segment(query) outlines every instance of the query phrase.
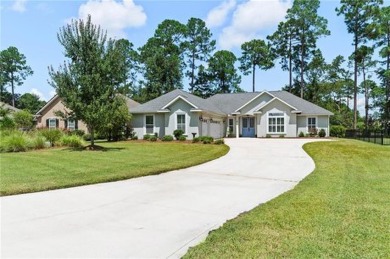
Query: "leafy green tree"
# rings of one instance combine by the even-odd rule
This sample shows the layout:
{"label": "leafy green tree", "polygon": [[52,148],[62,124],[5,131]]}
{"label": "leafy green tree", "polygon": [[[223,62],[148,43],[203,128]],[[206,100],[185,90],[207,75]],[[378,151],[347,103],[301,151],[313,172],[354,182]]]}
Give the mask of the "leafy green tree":
{"label": "leafy green tree", "polygon": [[330,32],[327,28],[327,20],[323,17],[319,16],[317,11],[320,5],[320,0],[294,0],[292,7],[287,11],[287,15],[286,17],[289,22],[289,25],[293,27],[292,41],[293,59],[294,57],[293,63],[299,79],[300,93],[301,98],[304,98],[305,84],[304,78],[308,63],[315,53],[316,47],[316,43],[319,38],[330,34]]}
{"label": "leafy green tree", "polygon": [[86,124],[91,135],[91,149],[95,148],[94,143],[94,133],[105,123],[109,120],[110,112],[117,110],[122,105],[122,101],[116,96],[124,83],[123,78],[126,73],[117,58],[119,52],[116,47],[115,41],[106,39],[106,34],[98,27],[92,24],[90,15],[86,20],[73,20],[72,23],[61,28],[57,36],[60,43],[64,48],[65,57],[69,58],[56,72],[51,66],[49,69],[49,74],[51,78],[51,85],[55,88],[57,93],[61,98],[66,107],[73,111],[76,120],[81,120]]}
{"label": "leafy green tree", "polygon": [[235,68],[236,56],[232,52],[224,50],[220,50],[215,53],[209,60],[208,69],[209,79],[215,93],[222,93],[241,92],[242,90],[239,86],[241,81],[241,77],[237,73],[237,69]]}
{"label": "leafy green tree", "polygon": [[15,128],[15,123],[11,116],[11,110],[4,106],[4,104],[0,104],[0,130],[11,130]]}
{"label": "leafy green tree", "polygon": [[24,110],[28,110],[30,113],[34,114],[38,112],[46,103],[46,101],[40,100],[39,96],[38,96],[35,94],[27,93],[25,93],[19,97],[17,101],[17,108]]}
{"label": "leafy green tree", "polygon": [[274,56],[271,47],[271,45],[262,40],[256,39],[246,42],[241,45],[242,55],[239,59],[241,64],[240,69],[243,73],[245,75],[252,73],[253,92],[255,92],[255,74],[256,66],[263,70],[267,70],[273,67],[274,63],[273,61],[275,57]]}
{"label": "leafy green tree", "polygon": [[20,54],[16,47],[11,46],[8,48],[0,52],[0,69],[1,73],[0,80],[0,85],[1,87],[0,92],[1,100],[3,100],[3,96],[4,88],[7,84],[11,86],[12,102],[12,106],[15,107],[15,99],[14,90],[15,86],[19,86],[23,84],[23,82],[28,76],[33,74],[31,67],[26,64],[26,58],[21,52]]}
{"label": "leafy green tree", "polygon": [[321,102],[331,89],[326,87],[326,77],[328,68],[328,64],[326,63],[324,57],[319,49],[314,52],[312,60],[308,63],[305,74],[305,81],[307,81],[306,91],[306,99],[312,102],[317,104],[321,104]]}
{"label": "leafy green tree", "polygon": [[294,53],[293,50],[293,43],[295,35],[296,27],[292,26],[293,22],[292,20],[288,20],[279,23],[278,28],[273,34],[266,38],[271,42],[272,47],[272,51],[276,53],[277,57],[280,58],[280,63],[281,67],[284,71],[288,70],[289,74],[289,84],[287,89],[291,90],[293,85],[293,67],[292,62]]}
{"label": "leafy green tree", "polygon": [[210,81],[210,77],[206,68],[202,65],[200,65],[198,69],[198,72],[194,84],[192,92],[196,95],[203,98],[207,98],[213,95],[213,89],[211,88]]}
{"label": "leafy green tree", "polygon": [[[379,5],[383,4],[383,0],[340,0],[341,4],[340,8],[336,8],[337,15],[343,15],[349,33],[353,34],[354,53],[357,52],[360,45],[365,43],[371,38],[375,37],[375,27],[373,21],[378,17],[379,11]],[[354,103],[353,107],[354,111],[354,119],[353,128],[356,129],[357,125],[357,112],[358,76],[358,62],[356,59],[354,62],[354,90],[353,95]]]}
{"label": "leafy green tree", "polygon": [[183,67],[184,67],[182,46],[186,30],[186,26],[175,20],[164,20],[157,28],[153,37],[149,39],[145,45],[140,48],[140,59],[143,66],[143,76],[145,80],[144,84],[145,88],[142,92],[146,101],[153,99],[163,94],[173,90],[182,88]]}
{"label": "leafy green tree", "polygon": [[17,128],[25,130],[30,130],[33,126],[33,116],[30,112],[25,110],[21,110],[21,111],[16,112],[13,114],[13,118]]}
{"label": "leafy green tree", "polygon": [[186,63],[189,69],[186,73],[190,80],[190,92],[194,92],[194,89],[196,77],[195,73],[198,68],[197,62],[206,62],[210,58],[211,54],[215,49],[216,40],[211,40],[212,34],[208,28],[203,20],[196,18],[190,18],[187,23],[186,27],[185,40],[183,44],[185,52],[184,53],[187,59]]}

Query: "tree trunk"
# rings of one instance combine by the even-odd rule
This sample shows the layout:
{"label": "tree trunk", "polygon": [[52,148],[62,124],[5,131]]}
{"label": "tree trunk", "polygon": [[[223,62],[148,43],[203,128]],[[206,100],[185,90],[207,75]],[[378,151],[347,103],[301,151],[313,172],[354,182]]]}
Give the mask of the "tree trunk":
{"label": "tree trunk", "polygon": [[193,93],[194,89],[194,81],[195,65],[195,55],[193,52],[192,59],[192,66],[191,70],[192,68],[191,75],[191,93]]}
{"label": "tree trunk", "polygon": [[354,116],[353,125],[353,129],[356,129],[357,127],[357,93],[358,89],[357,84],[358,66],[356,58],[356,54],[358,49],[358,38],[356,32],[355,33],[355,41],[354,46],[355,50],[354,55],[355,53],[354,64],[354,91],[353,96],[354,102],[353,106]]}
{"label": "tree trunk", "polygon": [[[388,76],[386,76],[385,79],[386,101],[385,99],[385,132],[387,133],[389,132],[390,116],[390,81]],[[390,48],[390,27],[388,27],[387,36],[387,46],[389,50]],[[390,71],[390,56],[388,52],[387,56],[386,67],[387,71]]]}
{"label": "tree trunk", "polygon": [[90,135],[91,133],[91,147],[93,148],[95,143],[94,138],[94,127],[91,127],[90,130],[91,130]]}
{"label": "tree trunk", "polygon": [[14,81],[13,74],[12,72],[11,79],[11,85],[12,99],[12,106],[15,107],[15,103],[14,88]]}
{"label": "tree trunk", "polygon": [[254,70],[252,72],[253,76],[252,74],[253,78],[252,82],[253,84],[253,92],[255,92],[255,66],[257,65],[253,64],[253,66],[252,70]]}
{"label": "tree trunk", "polygon": [[292,38],[290,35],[289,42],[289,88],[290,90],[289,89],[290,93],[292,89],[292,57],[291,53],[292,49]]}
{"label": "tree trunk", "polygon": [[301,84],[300,82],[301,88],[301,97],[303,100],[304,96],[304,62],[303,64],[304,60],[304,45],[303,40],[302,38],[301,45],[301,63],[300,74]]}
{"label": "tree trunk", "polygon": [[363,74],[363,80],[364,88],[365,94],[364,92],[365,98],[365,129],[368,130],[368,119],[369,101],[369,92],[366,80],[365,65],[363,60],[363,68],[362,66]]}

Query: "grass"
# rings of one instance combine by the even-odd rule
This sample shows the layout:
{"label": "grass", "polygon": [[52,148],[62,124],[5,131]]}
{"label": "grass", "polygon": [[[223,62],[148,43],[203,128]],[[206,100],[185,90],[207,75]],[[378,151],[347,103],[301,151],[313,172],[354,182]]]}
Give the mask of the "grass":
{"label": "grass", "polygon": [[355,140],[343,140],[339,141],[306,144],[304,148],[316,163],[316,170],[292,190],[265,204],[257,207],[249,212],[245,213],[226,223],[220,228],[211,232],[206,241],[191,249],[183,258],[341,258],[388,258],[390,254],[390,147],[377,145]]}
{"label": "grass", "polygon": [[227,153],[229,148],[225,145],[209,145],[171,142],[167,143],[140,142],[97,143],[106,149],[102,151],[77,151],[62,148],[50,149],[20,153],[0,153],[0,196],[41,191],[104,182],[114,181],[155,174],[196,165],[219,157]]}

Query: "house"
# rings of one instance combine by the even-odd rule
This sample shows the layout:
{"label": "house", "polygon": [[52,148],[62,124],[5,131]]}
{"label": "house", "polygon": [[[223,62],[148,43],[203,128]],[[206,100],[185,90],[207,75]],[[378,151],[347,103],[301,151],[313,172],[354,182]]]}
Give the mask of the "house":
{"label": "house", "polygon": [[21,110],[10,105],[6,103],[0,101],[0,108],[7,110],[8,110],[11,115],[16,112],[22,111]]}
{"label": "house", "polygon": [[[65,120],[55,115],[55,111],[61,111],[69,114],[70,110],[66,108],[64,104],[62,103],[61,98],[57,95],[56,95],[50,99],[46,104],[46,105],[39,110],[36,115],[37,124],[36,127],[41,128],[47,127],[48,128],[58,128],[72,130],[77,130],[75,129],[82,130],[88,132],[87,126],[84,122],[75,120]],[[125,97],[126,104],[130,110],[139,105],[139,103],[127,97]]]}
{"label": "house", "polygon": [[207,99],[203,99],[181,90],[175,90],[132,109],[132,122],[135,134],[141,138],[146,134],[156,134],[160,137],[167,135],[173,135],[174,130],[179,129],[183,130],[190,140],[194,137],[208,135],[218,139],[229,135],[237,137],[278,137],[282,135],[288,137],[297,137],[300,132],[308,133],[315,129],[324,129],[327,137],[329,133],[329,117],[333,114],[329,111],[285,91],[268,91],[248,93],[217,94]]}

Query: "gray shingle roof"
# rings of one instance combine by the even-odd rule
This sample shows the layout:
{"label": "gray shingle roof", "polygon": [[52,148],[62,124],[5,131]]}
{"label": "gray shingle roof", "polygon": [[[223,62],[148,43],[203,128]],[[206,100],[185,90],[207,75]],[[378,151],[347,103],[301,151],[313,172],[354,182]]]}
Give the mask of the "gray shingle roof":
{"label": "gray shingle roof", "polygon": [[[177,89],[132,109],[131,113],[154,113],[160,110],[170,102],[179,96],[184,98],[196,106],[201,110],[226,115],[234,112],[248,102],[260,94],[262,92],[220,94],[217,94],[207,99],[203,99],[181,90]],[[278,98],[296,108],[304,114],[317,115],[333,115],[333,113],[314,104],[285,91],[269,91],[270,94]]]}
{"label": "gray shingle roof", "polygon": [[0,107],[4,108],[2,109],[7,109],[11,111],[12,112],[16,112],[21,111],[21,110],[10,105],[6,103],[2,102],[0,102]]}
{"label": "gray shingle roof", "polygon": [[218,114],[224,115],[225,113],[218,108],[215,104],[206,100],[191,94],[179,89],[177,89],[163,95],[132,109],[130,113],[154,113],[160,110],[169,103],[173,100],[179,96],[183,97],[189,102],[196,106],[198,109]]}

